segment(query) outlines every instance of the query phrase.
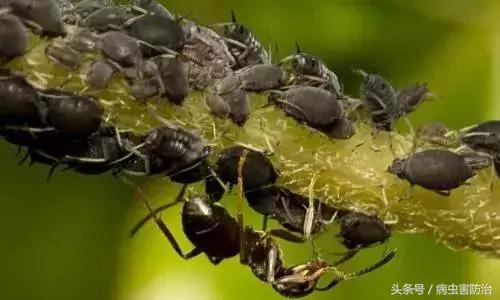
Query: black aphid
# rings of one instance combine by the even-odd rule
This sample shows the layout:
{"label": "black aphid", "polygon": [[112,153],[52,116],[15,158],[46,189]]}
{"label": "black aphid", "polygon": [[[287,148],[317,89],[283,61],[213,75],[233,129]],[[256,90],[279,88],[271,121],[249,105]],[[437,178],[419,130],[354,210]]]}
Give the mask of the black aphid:
{"label": "black aphid", "polygon": [[71,136],[80,137],[86,137],[97,131],[100,127],[103,113],[103,108],[92,98],[74,93],[57,90],[47,90],[40,93],[40,97],[46,107],[46,111],[44,113],[47,124],[60,132]]}
{"label": "black aphid", "polygon": [[443,195],[450,195],[451,190],[459,187],[475,174],[472,168],[468,165],[463,157],[453,152],[446,150],[439,150],[424,150],[404,159],[395,159],[392,164],[387,170],[396,175],[402,179],[406,179],[413,185],[418,185]]}
{"label": "black aphid", "polygon": [[296,46],[296,53],[285,58],[280,61],[280,65],[287,69],[290,69],[289,80],[289,84],[306,85],[321,87],[336,93],[340,98],[343,93],[341,84],[336,74],[328,68],[324,62],[316,56],[302,52],[297,44]]}
{"label": "black aphid", "polygon": [[59,8],[58,3],[54,0],[16,0],[12,1],[7,1],[15,14],[20,17],[31,21],[30,24],[34,26],[36,30],[38,30],[47,35],[61,35],[65,34],[65,29],[62,20],[61,12]]}
{"label": "black aphid", "polygon": [[237,69],[251,65],[260,64],[267,64],[271,63],[269,55],[263,45],[257,40],[252,32],[246,26],[239,24],[233,11],[232,12],[232,20],[228,23],[216,24],[215,26],[224,28],[223,34],[226,39],[228,47],[237,63],[234,67]]}
{"label": "black aphid", "polygon": [[[305,123],[311,127],[333,137],[349,138],[352,134],[347,136],[345,133],[351,131],[345,123],[350,121],[346,119],[342,108],[335,93],[330,92],[320,88],[304,86],[292,87],[284,92],[274,93],[269,97],[270,101],[274,103],[279,107],[287,114],[299,121]],[[341,124],[336,123],[340,119],[344,119]]]}
{"label": "black aphid", "polygon": [[26,29],[20,20],[16,17],[8,13],[8,10],[4,10],[0,7],[0,60],[5,60],[7,61],[21,55],[25,52],[28,42],[28,38],[27,34]]}
{"label": "black aphid", "polygon": [[21,76],[12,74],[8,71],[0,71],[0,126],[7,126],[11,125],[16,126],[41,126],[43,123],[42,118],[40,113],[41,107],[39,99],[38,91]]}
{"label": "black aphid", "polygon": [[390,227],[383,222],[379,217],[357,212],[350,212],[340,218],[340,237],[342,237],[342,242],[348,249],[355,250],[382,243],[388,240],[391,236],[391,232]]}

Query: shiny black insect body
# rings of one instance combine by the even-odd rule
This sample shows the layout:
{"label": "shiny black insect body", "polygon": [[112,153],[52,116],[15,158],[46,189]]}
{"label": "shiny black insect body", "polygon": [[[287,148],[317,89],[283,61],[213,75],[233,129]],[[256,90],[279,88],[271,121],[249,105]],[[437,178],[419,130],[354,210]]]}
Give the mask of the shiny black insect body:
{"label": "shiny black insect body", "polygon": [[32,127],[41,126],[43,123],[41,113],[40,101],[38,92],[32,85],[28,83],[24,77],[12,74],[7,71],[0,71],[0,126],[23,126]]}
{"label": "shiny black insect body", "polygon": [[378,244],[383,243],[389,239],[391,235],[391,231],[388,225],[385,224],[379,217],[357,212],[350,212],[340,218],[340,237],[342,237],[342,242],[349,250],[355,250]]}
{"label": "shiny black insect body", "polygon": [[148,13],[161,16],[161,17],[169,19],[174,20],[175,18],[174,14],[167,9],[166,7],[159,3],[155,0],[134,0],[132,3],[136,6],[141,8],[147,11]]}
{"label": "shiny black insect body", "polygon": [[267,64],[271,63],[270,57],[265,48],[256,38],[249,28],[241,24],[239,24],[233,11],[232,14],[232,21],[228,23],[216,24],[216,27],[222,26],[224,29],[223,36],[225,37],[229,49],[237,63],[233,68],[238,69],[251,65],[262,64]]}
{"label": "shiny black insect body", "polygon": [[99,60],[94,62],[93,62],[86,76],[87,81],[90,86],[96,89],[104,89],[111,78],[112,78],[116,71],[114,66],[108,62],[104,60]]}
{"label": "shiny black insect body", "polygon": [[166,126],[162,126],[154,129],[147,134],[141,147],[134,153],[141,158],[123,167],[126,173],[139,175],[162,174],[169,176],[173,180],[177,178],[180,183],[190,183],[198,181],[206,177],[208,171],[206,160],[210,152],[209,148],[204,146],[203,142],[200,137],[188,131],[181,128],[173,128]]}
{"label": "shiny black insect body", "polygon": [[[346,119],[342,108],[335,93],[332,93],[320,88],[305,86],[293,87],[283,92],[275,93],[269,97],[270,101],[274,103],[287,114],[299,121],[332,137],[338,137],[347,138],[354,134],[354,128],[348,124],[350,121]],[[346,127],[351,132],[346,135]],[[336,121],[344,118],[341,123]]]}
{"label": "shiny black insect body", "polygon": [[101,8],[96,10],[90,14],[84,19],[77,24],[82,27],[90,28],[99,32],[106,32],[112,30],[121,30],[125,23],[135,17],[134,10],[129,6],[105,6]]}
{"label": "shiny black insect body", "polygon": [[58,3],[54,0],[7,0],[7,2],[14,14],[28,21],[27,24],[44,34],[51,35],[56,35],[56,36],[65,34],[65,29],[62,20],[61,12]]}
{"label": "shiny black insect body", "polygon": [[404,159],[395,159],[390,167],[389,165],[388,171],[396,175],[402,179],[406,179],[413,185],[418,185],[443,195],[450,195],[451,190],[459,187],[476,174],[473,170],[462,156],[447,150],[439,150],[424,150]]}
{"label": "shiny black insect body", "polygon": [[294,54],[287,57],[280,61],[280,65],[284,67],[290,69],[289,84],[319,86],[337,94],[338,98],[343,95],[342,86],[336,74],[328,68],[324,62],[316,56],[302,52],[297,44],[297,52]]}
{"label": "shiny black insect body", "polygon": [[[245,151],[248,151],[242,168],[243,188],[245,195],[255,192],[267,187],[273,186],[278,177],[278,174],[268,157],[264,154],[260,152],[249,150],[241,146],[232,146],[224,149],[219,153],[214,170],[220,180],[231,187],[238,184],[238,165],[241,158]],[[210,197],[212,201],[219,201],[222,197],[224,189],[216,178],[212,177],[206,181],[206,192]],[[254,209],[259,210],[256,204]]]}
{"label": "shiny black insect body", "polygon": [[10,14],[7,9],[0,8],[0,61],[7,61],[21,55],[25,52],[28,42],[28,38],[27,34],[26,29],[20,20],[15,16]]}
{"label": "shiny black insect body", "polygon": [[41,101],[44,103],[45,107],[44,115],[47,125],[61,133],[80,138],[85,138],[98,130],[101,124],[103,112],[103,108],[92,98],[74,93],[57,90],[47,90],[39,93]]}
{"label": "shiny black insect body", "polygon": [[139,42],[135,39],[122,32],[118,31],[109,31],[111,32],[104,33],[102,37],[102,48],[103,54],[112,60],[124,67],[129,67],[137,64],[142,58]]}
{"label": "shiny black insect body", "polygon": [[[146,14],[136,18],[126,25],[130,34],[132,36],[148,45],[152,45],[158,49],[163,49],[164,51],[181,51],[184,45],[186,38],[179,21],[156,14]],[[143,53],[147,58],[158,54],[158,51],[153,49],[150,47],[144,47]]]}

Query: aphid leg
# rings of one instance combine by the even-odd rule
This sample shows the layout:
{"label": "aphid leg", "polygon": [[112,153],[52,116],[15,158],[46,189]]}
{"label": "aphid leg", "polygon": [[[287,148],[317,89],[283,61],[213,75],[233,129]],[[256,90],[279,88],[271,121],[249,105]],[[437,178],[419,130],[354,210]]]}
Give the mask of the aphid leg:
{"label": "aphid leg", "polygon": [[407,125],[409,130],[410,134],[411,137],[415,138],[416,134],[415,136],[415,131],[413,126],[411,122],[407,116],[405,115],[404,114],[403,119]]}
{"label": "aphid leg", "polygon": [[447,197],[451,195],[451,191],[447,190],[439,191],[441,190],[436,190],[433,192],[435,192],[440,195],[442,196],[446,196]]}
{"label": "aphid leg", "polygon": [[18,163],[18,166],[21,166],[30,156],[30,152],[28,151],[22,158]]}
{"label": "aphid leg", "polygon": [[150,213],[144,217],[138,222],[136,224],[132,229],[130,232],[130,236],[133,237],[147,222],[153,218],[155,214],[158,214],[165,210],[170,208],[182,202],[187,188],[187,185],[183,185],[180,191],[176,197],[172,202],[162,205],[158,207],[153,210],[153,213]]}
{"label": "aphid leg", "polygon": [[268,234],[275,237],[291,242],[298,243],[302,243],[306,242],[306,239],[302,236],[297,235],[287,230],[283,229],[272,229],[267,231]]}
{"label": "aphid leg", "polygon": [[173,129],[177,128],[177,126],[171,122],[160,115],[152,105],[148,105],[148,113],[151,115],[161,123],[165,126],[169,127]]}
{"label": "aphid leg", "polygon": [[[386,264],[393,259],[396,253],[396,249],[394,249],[387,255],[379,261],[373,265],[367,268],[360,271],[344,274],[341,275],[333,279],[327,286],[319,288],[317,287],[314,289],[320,291],[325,291],[330,289],[337,285],[339,283],[345,280],[351,279],[365,274],[375,270],[381,267]],[[330,267],[327,269],[334,271],[334,272],[338,272],[334,267]]]}
{"label": "aphid leg", "polygon": [[384,102],[375,94],[371,92],[367,92],[367,96],[368,96],[376,100],[379,105],[380,105],[381,109],[376,111],[372,112],[372,114],[378,114],[385,113],[385,112],[387,108]]}
{"label": "aphid leg", "polygon": [[150,204],[145,194],[141,188],[131,181],[121,175],[120,179],[126,184],[127,184],[135,189],[143,203],[146,207],[149,213],[153,215],[153,219],[158,227],[162,232],[169,242],[174,249],[177,254],[184,259],[188,259],[193,257],[202,252],[195,249],[190,252],[184,255],[179,244],[162,219],[154,210]]}

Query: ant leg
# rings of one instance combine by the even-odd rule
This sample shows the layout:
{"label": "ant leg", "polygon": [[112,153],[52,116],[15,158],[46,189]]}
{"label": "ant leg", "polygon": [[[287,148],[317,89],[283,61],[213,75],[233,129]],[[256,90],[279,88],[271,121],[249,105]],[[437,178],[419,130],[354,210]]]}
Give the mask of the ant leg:
{"label": "ant leg", "polygon": [[267,233],[272,236],[291,242],[298,243],[302,243],[306,242],[306,239],[302,236],[297,235],[287,230],[281,229],[272,229],[267,232]]}
{"label": "ant leg", "polygon": [[153,210],[153,213],[150,213],[144,217],[134,226],[130,232],[130,236],[132,237],[150,220],[157,214],[178,204],[181,202],[184,196],[185,192],[187,188],[187,185],[183,185],[180,191],[176,197],[172,202],[162,205],[158,207]]}
{"label": "ant leg", "polygon": [[181,250],[180,246],[173,235],[168,228],[160,216],[157,215],[147,199],[146,196],[140,187],[135,184],[124,177],[120,177],[123,182],[133,187],[139,195],[139,197],[142,201],[146,207],[148,209],[149,213],[153,215],[153,219],[157,225],[157,226],[162,232],[176,252],[180,257],[184,259],[188,259],[193,257],[198,254],[196,250],[194,250],[187,254],[183,254],[182,250]]}
{"label": "ant leg", "polygon": [[[387,255],[379,261],[373,265],[363,270],[342,275],[333,279],[327,286],[320,288],[315,288],[315,290],[321,291],[325,291],[330,289],[337,285],[339,283],[345,280],[351,279],[365,274],[370,272],[381,267],[386,264],[393,259],[396,253],[396,250],[394,249]],[[334,268],[332,267],[328,269],[330,269],[334,271],[338,271]]]}
{"label": "ant leg", "polygon": [[243,265],[248,263],[248,254],[246,244],[245,228],[242,210],[244,193],[243,188],[243,179],[242,172],[245,161],[249,151],[245,149],[242,154],[239,160],[238,165],[238,181],[239,195],[237,203],[237,220],[239,229],[240,241],[240,261]]}
{"label": "ant leg", "polygon": [[265,215],[263,218],[262,231],[266,231],[267,230],[268,220],[268,215]]}

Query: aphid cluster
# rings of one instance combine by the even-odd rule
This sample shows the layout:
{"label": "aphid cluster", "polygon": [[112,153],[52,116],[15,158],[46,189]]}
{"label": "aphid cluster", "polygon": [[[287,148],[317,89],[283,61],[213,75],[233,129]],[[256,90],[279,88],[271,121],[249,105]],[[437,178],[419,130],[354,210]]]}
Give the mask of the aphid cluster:
{"label": "aphid cluster", "polygon": [[[104,123],[105,112],[97,100],[84,94],[54,89],[36,88],[22,76],[6,70],[0,72],[0,133],[8,142],[28,149],[24,159],[52,166],[51,173],[59,165],[83,174],[98,174],[109,171],[136,176],[160,175],[185,186],[173,202],[155,209],[142,197],[150,213],[133,229],[134,234],[148,219],[153,219],[178,254],[187,259],[203,253],[215,264],[235,256],[259,278],[284,296],[299,297],[332,288],[341,281],[363,275],[388,263],[396,255],[393,250],[372,266],[354,273],[343,273],[338,267],[364,248],[388,242],[392,230],[378,216],[336,207],[312,196],[302,195],[280,185],[278,171],[267,154],[237,144],[218,151],[208,146],[198,134],[167,122],[140,135]],[[181,106],[191,90],[209,91],[205,101],[212,114],[243,127],[251,114],[250,93],[266,93],[268,104],[303,125],[332,139],[349,139],[357,132],[350,115],[353,102],[368,114],[374,131],[392,131],[398,120],[417,109],[430,93],[425,85],[417,84],[398,91],[385,79],[379,75],[358,71],[363,77],[359,103],[345,95],[339,78],[320,58],[299,50],[274,64],[264,46],[248,28],[238,22],[233,12],[231,22],[203,26],[173,13],[154,0],[136,0],[128,5],[115,5],[112,1],[86,0],[74,4],[64,0],[22,1],[0,0],[0,39],[11,43],[0,43],[0,58],[4,63],[25,53],[28,43],[27,25],[36,34],[67,36],[52,40],[45,50],[46,56],[53,62],[76,72],[91,59],[85,79],[92,89],[105,89],[109,80],[119,73],[124,78],[136,99],[146,99],[157,96]],[[439,125],[420,132],[433,147],[394,160],[388,171],[412,184],[446,195],[475,175],[475,171],[492,163],[500,173],[500,122],[491,121],[460,131],[457,140]],[[302,244],[335,224],[347,254],[335,263],[318,258],[295,266],[286,266],[277,238]],[[241,210],[234,218],[220,203],[220,199],[236,185],[241,197],[255,212],[263,216],[263,227],[258,230],[244,224]],[[158,212],[181,202],[183,232],[195,247],[191,252],[184,253]],[[198,182],[204,182],[205,194],[185,197],[186,186]],[[321,278],[330,271],[339,275],[324,287],[318,286]],[[452,145],[461,146],[456,152],[435,147]],[[268,219],[276,220],[280,228],[268,228]]]}

